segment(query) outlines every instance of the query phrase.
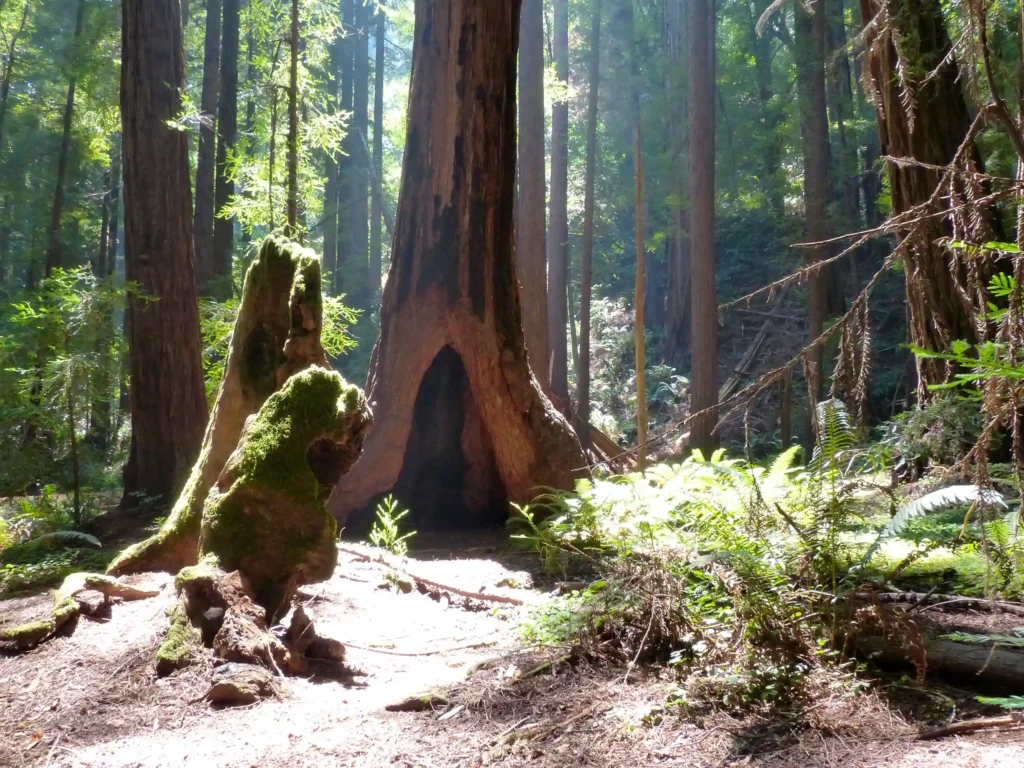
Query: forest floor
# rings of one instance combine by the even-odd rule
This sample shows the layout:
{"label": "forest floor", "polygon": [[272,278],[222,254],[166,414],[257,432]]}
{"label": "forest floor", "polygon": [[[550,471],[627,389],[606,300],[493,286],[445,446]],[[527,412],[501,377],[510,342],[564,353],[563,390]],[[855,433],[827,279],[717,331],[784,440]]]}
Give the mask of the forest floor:
{"label": "forest floor", "polygon": [[[408,573],[462,590],[515,598],[526,606],[467,599],[441,589],[403,591],[387,566],[366,557],[374,551],[346,543],[333,579],[304,589],[301,595],[320,632],[347,643],[350,675],[342,680],[288,678],[283,695],[249,707],[214,711],[204,701],[212,658],[161,680],[154,673],[154,656],[168,623],[166,613],[174,598],[170,576],[161,573],[135,578],[163,586],[158,598],[114,605],[107,620],[81,619],[75,631],[24,655],[0,659],[0,766],[387,766],[436,768],[443,766],[802,766],[992,767],[1024,765],[1024,731],[991,731],[934,742],[916,741],[917,722],[946,722],[959,701],[949,689],[919,692],[895,679],[858,695],[824,696],[799,709],[743,719],[712,713],[694,723],[663,707],[671,680],[665,668],[636,668],[627,678],[622,667],[553,664],[541,673],[523,676],[547,660],[559,660],[565,651],[522,647],[520,613],[547,598],[535,588],[532,558],[500,554],[498,538],[459,539],[459,551],[446,550],[441,539],[409,556]],[[46,593],[0,602],[0,627],[50,606]],[[430,691],[439,694],[422,712],[388,711],[387,707]]]}

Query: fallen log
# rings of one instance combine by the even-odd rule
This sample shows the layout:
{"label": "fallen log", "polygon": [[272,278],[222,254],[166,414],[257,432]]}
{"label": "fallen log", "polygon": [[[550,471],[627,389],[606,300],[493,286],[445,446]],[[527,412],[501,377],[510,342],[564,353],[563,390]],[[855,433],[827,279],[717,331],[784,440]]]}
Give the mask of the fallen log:
{"label": "fallen log", "polygon": [[961,610],[998,611],[1024,617],[1024,604],[1014,602],[990,600],[944,594],[905,592],[874,592],[854,593],[851,597],[856,600],[868,603],[898,604],[934,608],[944,605],[955,605]]}
{"label": "fallen log", "polygon": [[[928,674],[936,673],[941,675],[973,680],[980,683],[1019,691],[1024,675],[1024,653],[993,645],[967,644],[925,634],[919,639]],[[859,635],[851,637],[858,654],[893,664],[915,664],[907,648],[887,637],[878,635]]]}

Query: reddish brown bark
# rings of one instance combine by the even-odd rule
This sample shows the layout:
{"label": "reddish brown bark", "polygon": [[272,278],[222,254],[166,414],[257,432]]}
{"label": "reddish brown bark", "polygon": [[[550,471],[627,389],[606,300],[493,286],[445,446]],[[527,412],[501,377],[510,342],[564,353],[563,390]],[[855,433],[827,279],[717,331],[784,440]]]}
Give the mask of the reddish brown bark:
{"label": "reddish brown bark", "polygon": [[671,224],[666,244],[667,278],[665,309],[666,343],[666,358],[678,367],[682,363],[689,349],[691,313],[690,308],[691,280],[688,183],[689,169],[688,95],[685,86],[687,59],[687,18],[682,0],[666,0],[664,11],[663,44],[665,56],[665,92],[668,111],[665,135],[668,143],[668,157],[674,197],[670,201]]}
{"label": "reddish brown bark", "polygon": [[523,330],[532,368],[541,385],[548,388],[550,363],[548,329],[546,229],[545,133],[544,98],[544,55],[543,0],[523,0],[519,52],[519,186],[516,240],[516,264],[523,297]]}
{"label": "reddish brown bark", "polygon": [[717,377],[717,342],[718,316],[715,286],[715,261],[714,240],[715,218],[715,183],[714,18],[714,0],[693,0],[690,11],[689,47],[690,53],[691,165],[690,184],[691,214],[692,274],[691,293],[692,337],[691,412],[701,414],[691,422],[690,445],[707,453],[716,446],[717,411],[714,407],[718,400]]}
{"label": "reddish brown bark", "polygon": [[[946,59],[951,47],[939,0],[907,0],[893,6],[888,24],[915,41],[920,58],[915,68],[930,73],[943,61],[939,74],[917,88],[913,132],[901,102],[900,85],[895,76],[897,55],[890,39],[882,46],[876,45],[877,31],[869,32],[865,45],[876,52],[865,60],[865,77],[874,85],[881,103],[876,111],[883,156],[912,159],[939,167],[951,162],[970,129],[971,119],[961,87],[957,57]],[[953,234],[948,221],[934,218],[904,252],[910,333],[913,345],[944,353],[956,339],[978,342],[977,329],[971,318],[973,310],[966,265],[962,259],[951,259],[939,242]],[[893,214],[904,213],[929,200],[939,181],[941,173],[922,167],[887,163]],[[927,386],[944,382],[952,371],[940,360],[917,359],[920,398],[928,398]],[[997,218],[984,208],[971,218],[985,231],[998,227]],[[862,22],[867,26],[881,7],[875,0],[860,0]],[[984,167],[976,148],[971,159],[977,169]]]}
{"label": "reddish brown bark", "polygon": [[121,92],[125,203],[125,236],[127,279],[139,285],[142,296],[128,299],[127,318],[131,383],[132,453],[125,471],[125,503],[136,504],[135,491],[167,501],[175,497],[195,460],[202,440],[207,414],[200,351],[200,339],[195,272],[187,134],[170,128],[167,123],[180,113],[185,74],[179,0],[123,0]]}
{"label": "reddish brown bark", "polygon": [[[529,501],[541,486],[567,488],[585,461],[574,431],[545,397],[527,362],[513,255],[513,220],[515,169],[515,85],[519,0],[499,4],[477,0],[422,0],[417,3],[407,141],[391,266],[381,306],[381,334],[373,356],[367,385],[376,420],[357,466],[340,483],[331,499],[332,509],[343,522],[395,487],[404,475],[423,474],[422,454],[428,453],[439,471],[460,479],[462,504],[482,514],[497,500]],[[426,499],[409,498],[414,513],[430,515]],[[457,407],[448,419],[437,404]],[[426,425],[413,425],[425,415]]]}

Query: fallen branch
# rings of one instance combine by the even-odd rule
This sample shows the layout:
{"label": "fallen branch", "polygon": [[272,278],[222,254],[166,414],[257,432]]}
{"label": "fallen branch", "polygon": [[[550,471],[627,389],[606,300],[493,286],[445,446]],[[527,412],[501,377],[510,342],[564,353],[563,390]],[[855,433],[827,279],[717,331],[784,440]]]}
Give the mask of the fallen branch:
{"label": "fallen branch", "polygon": [[422,577],[410,572],[403,566],[389,559],[383,555],[374,557],[350,548],[338,547],[338,551],[349,555],[361,562],[372,562],[386,566],[402,573],[410,580],[429,591],[429,587],[435,590],[447,592],[467,598],[487,602],[494,602],[519,606],[524,605],[523,601],[512,597],[467,591]]}
{"label": "fallen branch", "polygon": [[954,604],[968,610],[984,610],[989,611],[996,610],[1018,616],[1024,617],[1024,604],[1005,601],[998,601],[952,595],[912,592],[879,592],[875,593],[856,593],[852,595],[853,599],[871,603],[872,602],[928,606],[930,608]]}
{"label": "fallen branch", "polygon": [[917,736],[917,740],[932,740],[957,735],[972,733],[985,729],[998,728],[1009,728],[1024,724],[1024,713],[1013,713],[1002,717],[984,718],[954,723],[946,726],[921,732]]}

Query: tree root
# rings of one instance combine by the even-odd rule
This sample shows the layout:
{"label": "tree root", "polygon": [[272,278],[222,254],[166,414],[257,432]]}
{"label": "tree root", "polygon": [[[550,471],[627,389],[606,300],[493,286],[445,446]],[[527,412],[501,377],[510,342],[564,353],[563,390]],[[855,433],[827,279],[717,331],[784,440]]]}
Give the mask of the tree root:
{"label": "tree root", "polygon": [[93,614],[104,608],[110,599],[135,600],[151,598],[157,595],[160,591],[143,589],[122,583],[109,576],[89,573],[76,573],[68,576],[54,595],[54,604],[49,617],[17,626],[0,629],[0,647],[17,653],[29,650],[54,637],[60,630],[69,625],[82,613]]}

